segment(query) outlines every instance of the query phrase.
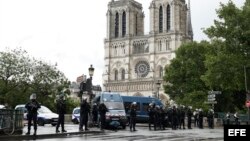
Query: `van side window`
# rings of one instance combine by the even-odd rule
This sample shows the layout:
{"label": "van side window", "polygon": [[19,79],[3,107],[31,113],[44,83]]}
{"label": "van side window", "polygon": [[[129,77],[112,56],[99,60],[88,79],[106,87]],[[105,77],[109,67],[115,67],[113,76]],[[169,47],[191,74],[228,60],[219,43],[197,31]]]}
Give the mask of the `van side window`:
{"label": "van side window", "polygon": [[143,103],[142,106],[143,104],[143,109],[141,109],[145,112],[148,112],[149,103]]}

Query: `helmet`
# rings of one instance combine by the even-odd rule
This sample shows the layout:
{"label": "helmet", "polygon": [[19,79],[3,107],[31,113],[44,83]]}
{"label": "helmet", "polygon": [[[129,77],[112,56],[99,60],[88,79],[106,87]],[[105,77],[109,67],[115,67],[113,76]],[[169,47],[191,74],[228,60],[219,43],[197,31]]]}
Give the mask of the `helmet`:
{"label": "helmet", "polygon": [[187,107],[190,109],[192,109],[192,106]]}
{"label": "helmet", "polygon": [[33,92],[30,96],[30,100],[36,99],[36,94],[34,93]]}
{"label": "helmet", "polygon": [[131,103],[134,105],[136,105],[136,102]]}
{"label": "helmet", "polygon": [[64,97],[64,94],[60,94],[59,97],[61,99],[65,98]]}

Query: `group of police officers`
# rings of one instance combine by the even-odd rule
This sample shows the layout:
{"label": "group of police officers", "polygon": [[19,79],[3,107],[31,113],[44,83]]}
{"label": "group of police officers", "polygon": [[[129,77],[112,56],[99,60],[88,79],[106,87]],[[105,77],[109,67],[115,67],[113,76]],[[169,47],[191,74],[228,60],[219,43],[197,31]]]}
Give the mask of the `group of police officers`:
{"label": "group of police officers", "polygon": [[[204,114],[202,109],[197,109],[193,111],[191,106],[187,107],[183,106],[184,105],[177,107],[176,105],[167,109],[164,109],[163,106],[155,105],[155,103],[150,103],[148,107],[148,113],[149,117],[148,126],[150,131],[153,124],[153,130],[165,130],[165,127],[170,127],[174,130],[179,129],[185,129],[185,120],[187,115],[187,128],[192,129],[191,125],[192,121],[192,117],[194,117],[194,126],[203,129],[203,120]],[[30,100],[25,106],[28,112],[27,116],[28,120],[28,132],[25,134],[29,135],[31,128],[31,122],[33,119],[34,127],[34,135],[36,135],[37,129],[37,111],[41,106],[36,100],[36,94],[32,94],[30,97]],[[61,132],[67,132],[64,127],[64,116],[66,113],[66,107],[65,98],[62,93],[56,101],[57,112],[59,116],[58,121],[56,127],[56,133],[60,132],[59,128],[61,125]],[[86,98],[83,97],[80,106],[80,118],[79,131],[83,131],[83,126],[85,127],[85,131],[89,130],[88,129],[88,118],[91,111],[91,107]],[[94,124],[97,124],[98,116],[99,112],[101,125],[100,127],[102,131],[105,127],[105,115],[108,110],[104,103],[101,103],[98,105],[94,103],[92,109],[92,120]],[[129,115],[130,131],[136,131],[136,120],[137,114],[136,112],[137,106],[136,102],[132,102],[130,106],[129,111]],[[208,127],[213,129],[214,125],[214,110],[210,109],[207,115]]]}
{"label": "group of police officers", "polygon": [[[180,129],[186,129],[185,126],[185,120],[187,116],[187,127],[188,129],[192,129],[191,125],[192,121],[192,117],[194,117],[194,124],[195,128],[196,126],[202,129],[203,127],[203,120],[204,114],[202,109],[197,109],[194,111],[192,111],[192,107],[190,106],[186,108],[186,107],[182,105],[183,106],[177,107],[176,105],[167,109],[164,110],[162,106],[156,105],[154,103],[150,103],[149,106],[148,111],[149,119],[148,124],[149,122],[149,130],[151,130],[151,126],[153,123],[154,129],[154,130],[161,129],[159,130],[164,130],[167,126],[172,128],[173,130]],[[207,117],[208,127],[212,129],[214,126],[214,112],[211,108],[208,112]]]}

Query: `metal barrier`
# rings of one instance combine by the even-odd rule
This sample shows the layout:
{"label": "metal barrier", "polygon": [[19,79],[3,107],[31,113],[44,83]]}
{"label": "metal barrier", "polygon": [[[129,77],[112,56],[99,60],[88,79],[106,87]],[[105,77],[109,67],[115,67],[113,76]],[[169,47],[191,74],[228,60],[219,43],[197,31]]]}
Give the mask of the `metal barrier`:
{"label": "metal barrier", "polygon": [[22,133],[23,125],[23,111],[19,110],[5,109],[0,109],[0,135],[5,135],[4,130],[4,129],[9,128],[9,127],[11,123],[9,122],[13,122],[14,128],[13,134]]}

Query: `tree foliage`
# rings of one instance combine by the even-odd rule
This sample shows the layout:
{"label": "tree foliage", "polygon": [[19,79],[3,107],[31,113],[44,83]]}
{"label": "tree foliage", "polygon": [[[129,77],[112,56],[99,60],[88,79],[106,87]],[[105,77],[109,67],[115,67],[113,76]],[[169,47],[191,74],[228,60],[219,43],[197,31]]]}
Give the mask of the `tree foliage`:
{"label": "tree foliage", "polygon": [[[180,104],[191,105],[198,108],[202,107],[206,107],[207,106],[203,104],[207,96],[206,95],[205,91],[207,91],[207,87],[206,87],[204,82],[201,80],[201,76],[205,73],[206,69],[204,65],[205,57],[205,55],[210,45],[208,42],[203,41],[200,43],[194,42],[186,43],[188,44],[183,44],[176,52],[176,58],[174,58],[171,62],[170,66],[167,67],[165,73],[164,80],[170,84],[165,86],[165,92],[174,100],[178,103]],[[198,98],[197,102],[195,99],[197,98],[193,98],[191,97],[196,97],[195,96],[199,97]],[[188,100],[189,98],[193,99]]]}
{"label": "tree foliage", "polygon": [[43,61],[30,57],[26,51],[21,49],[22,48],[18,48],[12,50],[8,49],[5,51],[0,52],[0,103],[6,104],[13,108],[18,104],[22,104],[28,102],[30,93],[36,93],[40,103],[47,106],[52,109],[55,109],[54,104],[55,106],[54,102],[56,95],[68,88],[70,83],[61,71],[57,70],[56,65],[51,65]]}

